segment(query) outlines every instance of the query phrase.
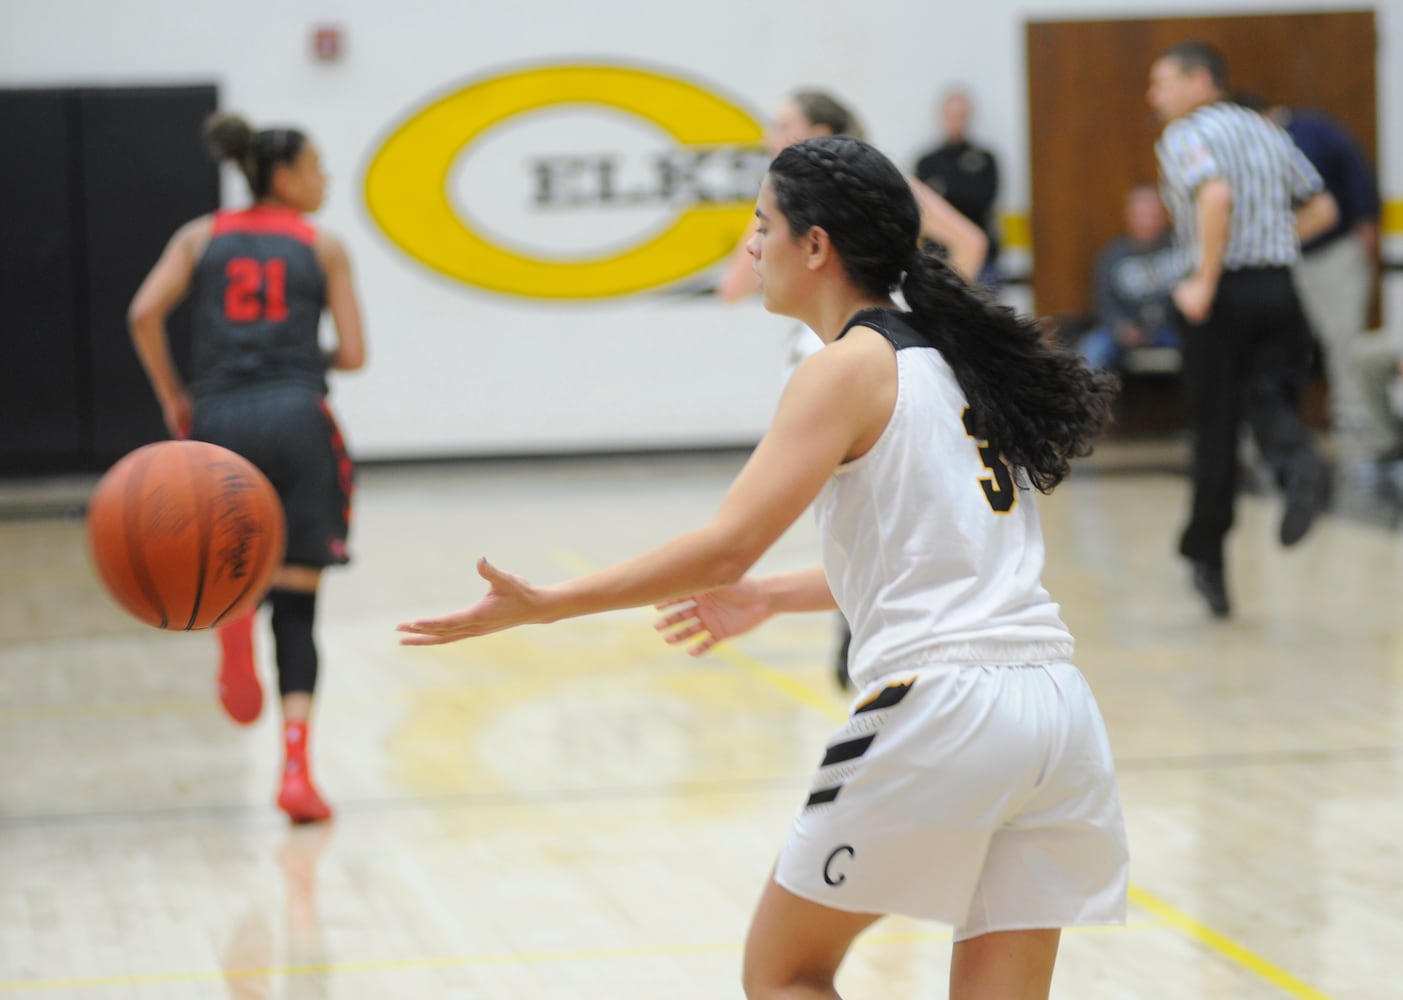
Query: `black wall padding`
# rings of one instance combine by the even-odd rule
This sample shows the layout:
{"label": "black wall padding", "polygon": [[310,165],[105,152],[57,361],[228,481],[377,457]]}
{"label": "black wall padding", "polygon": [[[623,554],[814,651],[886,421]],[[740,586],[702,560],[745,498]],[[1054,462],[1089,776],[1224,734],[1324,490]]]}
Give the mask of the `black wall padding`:
{"label": "black wall padding", "polygon": [[76,457],[86,446],[75,306],[70,160],[71,140],[65,92],[49,90],[0,91],[0,136],[4,136],[5,153],[0,156],[0,342],[5,346],[0,365],[0,471],[27,468],[61,456]]}
{"label": "black wall padding", "polygon": [[[219,171],[202,140],[202,123],[218,104],[215,87],[80,90],[77,94],[82,170],[84,247],[79,267],[85,274],[93,423],[90,455],[100,469],[139,445],[167,437],[158,406],[133,349],[126,326],[126,312],[132,296],[177,227],[219,206]],[[192,341],[188,307],[183,305],[169,318],[168,331],[177,365],[187,369]]]}

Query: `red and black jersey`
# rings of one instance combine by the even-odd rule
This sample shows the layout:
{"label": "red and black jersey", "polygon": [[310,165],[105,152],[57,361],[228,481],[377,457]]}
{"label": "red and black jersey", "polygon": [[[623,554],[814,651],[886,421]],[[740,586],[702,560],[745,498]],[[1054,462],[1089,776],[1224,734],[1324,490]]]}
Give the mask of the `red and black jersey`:
{"label": "red and black jersey", "polygon": [[319,321],[326,302],[326,278],[314,249],[316,230],[297,211],[277,206],[256,206],[245,211],[217,211],[210,240],[196,267],[192,285],[196,327],[191,393],[196,397],[254,385],[285,384],[304,385],[324,394],[326,390],[326,362],[319,344]]}

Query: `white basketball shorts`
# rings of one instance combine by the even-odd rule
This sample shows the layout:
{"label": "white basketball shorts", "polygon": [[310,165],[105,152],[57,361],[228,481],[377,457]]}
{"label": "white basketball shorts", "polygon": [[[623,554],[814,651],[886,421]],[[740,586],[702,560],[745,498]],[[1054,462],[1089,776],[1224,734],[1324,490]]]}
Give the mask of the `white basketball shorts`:
{"label": "white basketball shorts", "polygon": [[877,914],[899,914],[951,924],[957,941],[994,931],[1125,923],[1128,882],[1128,851],[1112,757],[1103,721],[1085,678],[1069,663],[1016,666],[938,666],[887,677],[860,691],[849,721],[830,741],[806,802],[781,853],[774,878],[794,895],[838,910]]}

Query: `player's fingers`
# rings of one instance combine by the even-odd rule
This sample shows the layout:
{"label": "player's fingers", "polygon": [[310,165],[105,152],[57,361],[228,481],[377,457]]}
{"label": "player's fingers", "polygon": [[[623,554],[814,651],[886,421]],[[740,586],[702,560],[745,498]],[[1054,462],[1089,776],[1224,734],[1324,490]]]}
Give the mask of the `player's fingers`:
{"label": "player's fingers", "polygon": [[397,627],[397,631],[424,635],[465,637],[472,634],[471,628],[449,618],[421,620],[403,623]]}
{"label": "player's fingers", "polygon": [[404,636],[400,640],[400,644],[406,646],[424,646],[444,644],[453,640],[447,637],[419,634],[409,634]]}
{"label": "player's fingers", "polygon": [[491,564],[486,558],[482,556],[477,563],[477,570],[480,576],[491,584],[494,590],[500,591],[518,591],[524,589],[525,581]]}
{"label": "player's fingers", "polygon": [[692,624],[665,635],[664,640],[670,644],[674,644],[685,641],[699,634],[704,631],[704,627],[697,621]]}
{"label": "player's fingers", "polygon": [[688,620],[695,620],[694,608],[689,607],[661,617],[655,621],[654,628],[660,631]]}
{"label": "player's fingers", "polygon": [[668,600],[654,604],[654,608],[661,611],[670,607],[675,607],[683,605],[689,606],[694,606],[695,602],[693,597],[688,596]]}
{"label": "player's fingers", "polygon": [[693,646],[688,651],[690,656],[698,657],[704,654],[715,646],[721,640],[713,634],[708,633],[704,639]]}

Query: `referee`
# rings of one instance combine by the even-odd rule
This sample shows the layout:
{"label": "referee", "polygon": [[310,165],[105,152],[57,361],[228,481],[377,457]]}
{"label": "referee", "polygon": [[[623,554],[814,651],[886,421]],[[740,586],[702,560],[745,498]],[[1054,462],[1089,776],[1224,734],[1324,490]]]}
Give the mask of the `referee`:
{"label": "referee", "polygon": [[1164,200],[1172,215],[1186,277],[1172,292],[1183,339],[1184,374],[1194,441],[1192,508],[1178,548],[1192,564],[1192,582],[1217,618],[1231,613],[1224,575],[1224,542],[1233,520],[1240,426],[1245,418],[1286,496],[1279,540],[1289,547],[1304,537],[1326,498],[1328,471],[1299,412],[1299,394],[1308,373],[1312,347],[1311,334],[1292,283],[1291,268],[1298,259],[1300,242],[1332,226],[1338,211],[1316,170],[1282,130],[1255,112],[1225,101],[1227,69],[1221,53],[1206,43],[1191,41],[1171,46],[1152,64],[1147,100],[1165,125],[1156,147]]}

